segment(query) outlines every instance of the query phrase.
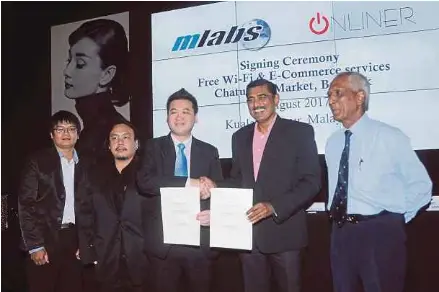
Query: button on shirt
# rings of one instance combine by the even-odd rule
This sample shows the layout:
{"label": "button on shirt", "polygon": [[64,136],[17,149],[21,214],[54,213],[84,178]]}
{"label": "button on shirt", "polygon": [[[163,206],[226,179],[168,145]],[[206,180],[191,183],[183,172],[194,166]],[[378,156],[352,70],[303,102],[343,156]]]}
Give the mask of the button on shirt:
{"label": "button on shirt", "polygon": [[74,182],[75,164],[77,164],[79,160],[76,152],[74,149],[73,159],[69,161],[61,152],[58,152],[60,156],[64,186],[66,195],[64,208],[63,215],[62,224],[69,223],[75,223],[74,198]]}
{"label": "button on shirt", "polygon": [[[350,145],[348,203],[347,210],[348,214],[374,215],[384,210],[396,213],[404,214],[406,222],[410,221],[416,214],[419,209],[431,201],[432,183],[425,168],[411,147],[409,138],[398,129],[382,122],[371,119],[365,114],[349,129],[352,133]],[[329,138],[326,145],[325,157],[328,168],[328,210],[332,202],[337,181],[339,163],[345,140],[344,133],[347,129],[342,128]]]}

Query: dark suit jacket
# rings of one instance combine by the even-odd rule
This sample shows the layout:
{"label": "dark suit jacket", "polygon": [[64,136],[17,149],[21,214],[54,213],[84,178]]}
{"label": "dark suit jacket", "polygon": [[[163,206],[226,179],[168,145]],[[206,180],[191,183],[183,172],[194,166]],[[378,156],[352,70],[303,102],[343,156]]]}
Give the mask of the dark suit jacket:
{"label": "dark suit jacket", "polygon": [[[137,182],[139,189],[143,195],[147,196],[148,216],[144,221],[146,233],[149,235],[145,241],[145,248],[154,255],[161,258],[165,258],[171,245],[163,243],[162,220],[161,210],[160,187],[184,187],[186,182],[187,178],[174,176],[174,172],[176,156],[173,142],[171,136],[169,135],[149,140],[146,145],[144,152],[142,165],[138,174]],[[190,160],[190,174],[191,178],[198,178],[205,175],[215,181],[222,180],[222,173],[218,150],[213,146],[197,139],[193,137],[192,140]],[[201,245],[207,252],[209,245],[209,227],[201,227],[201,233],[200,235]],[[201,200],[201,210],[207,210],[210,206],[210,200]]]}
{"label": "dark suit jacket", "polygon": [[126,259],[128,271],[135,284],[141,284],[147,273],[148,262],[144,250],[144,235],[142,227],[142,221],[145,199],[139,195],[135,183],[135,179],[138,163],[136,158],[124,169],[128,178],[125,182],[125,194],[121,206],[114,196],[114,185],[116,168],[112,157],[104,158],[84,174],[84,182],[79,191],[80,196],[88,198],[87,213],[91,216],[83,216],[77,225],[87,236],[80,238],[80,247],[94,246],[94,250],[87,254],[81,255],[85,261],[90,262],[97,260],[96,273],[98,281],[109,282],[116,280],[121,257]]}
{"label": "dark suit jacket", "polygon": [[[50,257],[53,252],[57,251],[57,244],[59,240],[58,233],[61,227],[66,194],[63,182],[63,178],[60,157],[55,147],[51,147],[37,152],[28,160],[23,172],[18,194],[18,206],[20,226],[22,233],[24,248],[27,251],[39,247],[44,246]],[[77,195],[77,189],[81,175],[81,169],[78,162],[75,166],[74,186],[75,190],[75,220],[81,216],[80,211],[81,202]]]}
{"label": "dark suit jacket", "polygon": [[304,247],[307,243],[306,214],[304,208],[311,199],[319,193],[321,179],[319,163],[313,128],[307,124],[291,120],[283,119],[278,116],[273,126],[264,151],[256,181],[254,179],[252,147],[255,123],[253,123],[242,128],[232,135],[232,161],[231,180],[219,186],[233,186],[254,189],[253,203],[264,202],[270,202],[278,215],[269,217],[255,224],[253,228],[253,235],[254,247],[264,253],[277,253]]}

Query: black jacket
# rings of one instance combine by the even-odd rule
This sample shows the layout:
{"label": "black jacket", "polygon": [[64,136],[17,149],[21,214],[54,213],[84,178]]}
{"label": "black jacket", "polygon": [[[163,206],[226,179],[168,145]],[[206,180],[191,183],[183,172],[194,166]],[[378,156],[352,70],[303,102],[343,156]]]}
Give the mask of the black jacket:
{"label": "black jacket", "polygon": [[317,150],[312,126],[301,122],[284,119],[277,117],[265,146],[256,182],[254,176],[252,147],[255,123],[253,123],[242,128],[232,135],[232,160],[231,179],[219,185],[254,189],[253,203],[264,202],[270,202],[278,215],[269,217],[253,225],[253,247],[264,253],[277,253],[300,248],[306,246],[308,241],[305,208],[319,192],[321,185],[321,176]]}
{"label": "black jacket", "polygon": [[80,195],[89,199],[87,206],[89,216],[80,221],[79,228],[86,236],[80,240],[80,246],[86,249],[91,246],[93,249],[88,253],[80,256],[87,257],[87,262],[97,261],[96,272],[97,280],[105,282],[110,282],[116,279],[120,268],[121,259],[126,262],[129,273],[135,283],[140,284],[147,273],[148,262],[144,252],[144,236],[142,225],[145,199],[138,194],[135,183],[135,174],[137,170],[137,158],[133,159],[129,165],[119,175],[112,158],[99,161],[94,167],[85,173],[84,183],[80,188]]}
{"label": "black jacket", "polygon": [[[60,157],[55,147],[53,147],[39,151],[32,155],[28,161],[23,171],[18,194],[18,206],[20,227],[22,232],[23,244],[23,249],[27,251],[39,247],[44,246],[49,255],[56,250],[59,239],[58,233],[61,227],[66,194],[63,182],[63,178]],[[82,168],[78,162],[75,166],[74,188],[75,190],[75,221],[82,216],[82,205],[83,203],[78,195],[78,186],[80,183]]]}
{"label": "black jacket", "polygon": [[[174,145],[171,136],[168,135],[157,138],[148,141],[144,150],[143,161],[137,177],[137,182],[140,192],[147,197],[147,216],[143,222],[146,232],[150,235],[145,240],[145,244],[147,250],[156,256],[162,258],[166,257],[171,245],[163,243],[163,235],[161,209],[160,187],[184,187],[186,182],[187,178],[174,176],[174,172],[176,156]],[[218,150],[213,146],[197,139],[193,138],[192,142],[190,160],[190,174],[191,178],[198,178],[205,175],[215,181],[222,180],[222,173]],[[200,239],[202,248],[211,256],[215,256],[209,252],[209,227],[201,227]],[[201,200],[201,210],[206,210],[210,208],[210,200]]]}

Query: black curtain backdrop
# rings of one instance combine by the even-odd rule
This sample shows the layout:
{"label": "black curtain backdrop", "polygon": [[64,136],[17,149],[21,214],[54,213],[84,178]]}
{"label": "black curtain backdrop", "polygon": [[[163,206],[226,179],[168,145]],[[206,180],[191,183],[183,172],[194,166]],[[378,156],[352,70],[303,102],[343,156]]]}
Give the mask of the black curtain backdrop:
{"label": "black curtain backdrop", "polygon": [[[11,208],[15,208],[17,187],[21,170],[28,155],[38,149],[51,145],[48,126],[51,113],[50,51],[50,27],[56,25],[128,11],[130,12],[130,32],[131,72],[130,77],[132,94],[131,119],[138,129],[144,139],[152,137],[151,25],[150,18],[151,13],[207,4],[213,2],[1,2],[2,21],[1,26],[2,52],[1,115],[2,113],[1,149],[2,153],[1,194],[10,194],[9,203]],[[439,231],[439,212],[427,212],[422,214],[407,226],[408,234],[408,251],[409,261],[406,291],[437,291],[437,282],[436,275],[439,268]],[[310,234],[310,244],[305,254],[303,280],[304,291],[332,291],[329,266],[329,241],[330,227],[325,213],[308,215]],[[18,249],[19,233],[16,217],[12,212],[10,229],[2,232],[2,291],[25,291],[25,279]],[[242,286],[239,262],[234,252],[226,252],[216,267],[214,281],[215,291],[242,291]],[[424,150],[417,152],[421,160],[425,165],[434,183],[433,194],[439,195],[439,150]],[[325,202],[327,189],[326,168],[322,154],[321,157],[323,189],[315,200]],[[222,160],[224,175],[228,176],[231,159]],[[167,80],[168,85],[172,87],[172,80]]]}

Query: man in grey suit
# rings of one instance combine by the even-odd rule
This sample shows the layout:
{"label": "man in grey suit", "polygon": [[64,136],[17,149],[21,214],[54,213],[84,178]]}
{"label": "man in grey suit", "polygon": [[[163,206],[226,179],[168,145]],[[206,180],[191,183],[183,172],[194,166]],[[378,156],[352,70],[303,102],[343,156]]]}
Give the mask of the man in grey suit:
{"label": "man in grey suit", "polygon": [[240,129],[232,136],[232,162],[231,179],[219,185],[254,189],[254,205],[248,212],[248,218],[253,224],[253,251],[241,253],[240,257],[243,267],[245,292],[265,292],[270,291],[271,280],[270,275],[272,275],[277,285],[276,291],[287,292],[300,291],[301,249],[307,245],[307,232],[305,207],[319,193],[321,180],[317,149],[312,126],[301,122],[281,118],[275,113],[279,98],[276,85],[264,79],[258,79],[247,84],[247,103],[250,114],[257,121]]}
{"label": "man in grey suit", "polygon": [[[157,291],[166,292],[178,291],[184,275],[189,285],[188,291],[195,292],[209,292],[212,254],[209,249],[209,241],[210,205],[208,189],[213,186],[212,180],[222,180],[222,173],[218,150],[213,146],[197,139],[192,136],[192,130],[197,119],[198,106],[195,98],[185,89],[181,89],[170,96],[167,102],[167,121],[170,131],[168,135],[149,140],[146,145],[143,155],[143,161],[138,174],[137,182],[139,189],[148,199],[147,208],[147,218],[144,218],[145,232],[145,247],[151,256],[152,267],[155,271],[156,287]],[[201,223],[201,248],[178,245],[163,244],[160,191],[160,187],[184,187],[186,186],[200,186],[201,207],[202,211],[198,214],[194,214]]]}

